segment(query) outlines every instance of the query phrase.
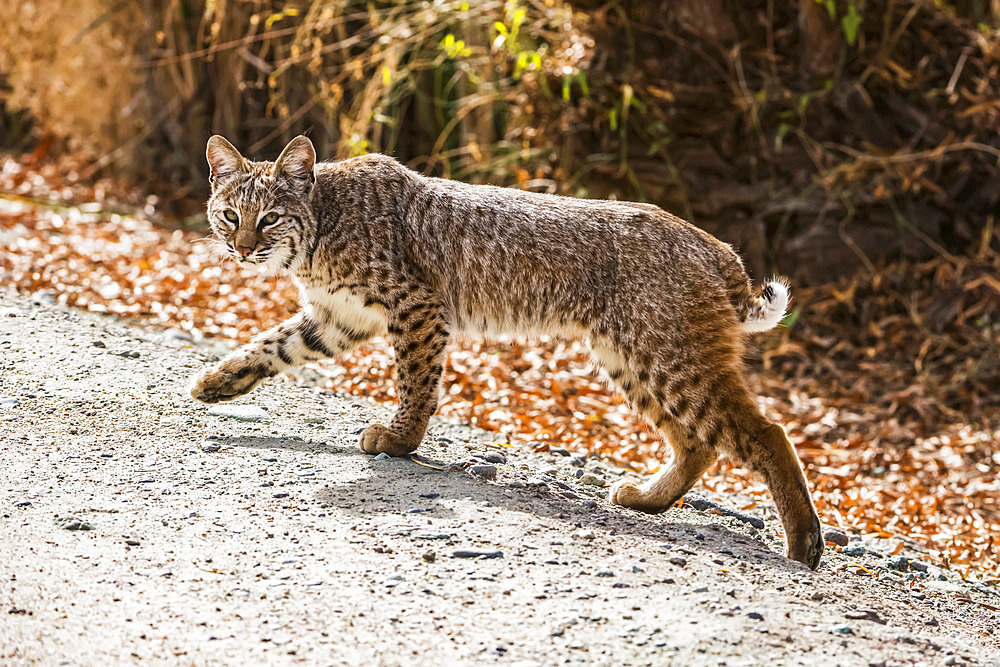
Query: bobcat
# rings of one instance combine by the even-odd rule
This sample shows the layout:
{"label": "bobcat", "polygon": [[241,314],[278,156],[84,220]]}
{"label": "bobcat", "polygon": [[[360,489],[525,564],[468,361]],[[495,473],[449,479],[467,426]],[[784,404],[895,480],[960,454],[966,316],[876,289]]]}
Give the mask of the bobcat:
{"label": "bobcat", "polygon": [[597,362],[633,405],[669,442],[674,454],[671,466],[642,485],[620,481],[610,492],[611,503],[646,512],[661,512],[676,504],[722,452],[742,462],[766,480],[780,514],[787,539],[787,556],[816,569],[825,543],[798,458],[781,427],[762,416],[740,373],[745,334],[773,328],[783,316],[790,296],[784,283],[771,281],[756,295],[737,254],[713,236],[651,204],[587,200],[425,177],[377,153],[318,165],[312,143],[304,135],[291,140],[275,162],[249,162],[222,136],[212,136],[206,144],[212,191],[206,210],[213,231],[239,263],[290,272],[299,286],[304,306],[296,316],[263,333],[196,378],[190,394],[207,404],[232,399],[292,366],[335,356],[387,331],[395,351],[399,406],[389,425],[371,424],[361,435],[360,448],[368,454],[408,455],[418,447],[437,403],[446,343],[452,333],[574,336],[587,340]]}

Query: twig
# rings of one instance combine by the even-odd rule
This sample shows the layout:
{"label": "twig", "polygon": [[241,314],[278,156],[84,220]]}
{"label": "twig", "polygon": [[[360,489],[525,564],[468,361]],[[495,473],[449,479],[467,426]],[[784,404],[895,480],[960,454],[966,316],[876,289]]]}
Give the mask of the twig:
{"label": "twig", "polygon": [[969,55],[969,48],[964,48],[960,57],[946,87],[945,91],[949,96],[953,93],[958,80],[963,70]]}

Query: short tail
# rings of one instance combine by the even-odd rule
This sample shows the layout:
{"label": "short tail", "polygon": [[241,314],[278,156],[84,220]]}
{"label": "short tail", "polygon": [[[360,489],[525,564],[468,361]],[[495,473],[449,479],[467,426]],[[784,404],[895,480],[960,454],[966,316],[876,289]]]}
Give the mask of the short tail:
{"label": "short tail", "polygon": [[741,315],[746,314],[743,323],[743,330],[749,333],[753,333],[765,331],[772,329],[784,318],[789,302],[789,289],[784,282],[777,280],[764,282],[759,297],[748,293]]}

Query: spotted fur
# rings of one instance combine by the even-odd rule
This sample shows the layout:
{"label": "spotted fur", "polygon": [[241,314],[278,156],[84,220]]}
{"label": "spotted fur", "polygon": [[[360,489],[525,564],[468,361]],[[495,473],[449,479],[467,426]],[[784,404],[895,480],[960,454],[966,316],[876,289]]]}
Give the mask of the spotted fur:
{"label": "spotted fur", "polygon": [[290,366],[338,355],[373,336],[387,332],[395,349],[399,406],[388,426],[372,425],[360,437],[363,451],[401,456],[417,449],[436,406],[446,342],[455,332],[494,335],[552,334],[584,338],[610,379],[669,442],[675,454],[671,466],[643,485],[624,482],[611,489],[611,502],[648,512],[661,512],[675,504],[722,452],[746,464],[766,479],[785,525],[789,556],[816,568],[823,546],[819,525],[798,459],[781,428],[762,416],[741,374],[744,335],[775,326],[787,307],[788,293],[783,283],[771,282],[756,294],[736,253],[713,236],[649,204],[577,199],[425,177],[380,154],[316,165],[312,143],[302,136],[292,141],[275,162],[249,162],[222,137],[211,138],[207,152],[214,187],[207,214],[215,232],[240,262],[289,272],[300,287],[304,308],[297,316],[261,335],[197,379],[191,394],[205,402],[231,399]]}

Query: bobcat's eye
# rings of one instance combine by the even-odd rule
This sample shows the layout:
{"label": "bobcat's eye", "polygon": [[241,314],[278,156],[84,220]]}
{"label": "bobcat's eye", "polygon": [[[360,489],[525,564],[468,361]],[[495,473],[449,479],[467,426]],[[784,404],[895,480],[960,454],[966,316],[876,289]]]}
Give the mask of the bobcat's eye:
{"label": "bobcat's eye", "polygon": [[279,217],[278,213],[272,211],[263,216],[258,226],[261,228],[272,225],[278,221]]}
{"label": "bobcat's eye", "polygon": [[226,209],[223,214],[226,220],[232,223],[238,223],[239,217],[237,213],[232,209]]}

